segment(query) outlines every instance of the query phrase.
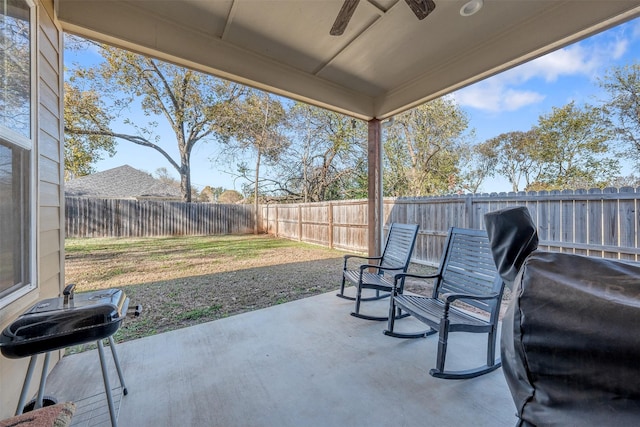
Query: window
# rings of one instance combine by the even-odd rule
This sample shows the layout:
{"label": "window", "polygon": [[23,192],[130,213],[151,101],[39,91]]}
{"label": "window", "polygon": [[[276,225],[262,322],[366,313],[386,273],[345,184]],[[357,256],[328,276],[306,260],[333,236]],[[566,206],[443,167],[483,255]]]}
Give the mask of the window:
{"label": "window", "polygon": [[6,304],[33,287],[33,237],[32,202],[33,144],[32,138],[33,116],[33,48],[34,44],[33,31],[34,12],[32,3],[25,0],[0,0],[0,306]]}
{"label": "window", "polygon": [[0,125],[25,137],[30,138],[31,110],[31,53],[30,44],[31,40],[30,15],[30,8],[24,0],[0,0],[2,11],[0,18],[0,41],[1,45],[0,58],[2,62],[0,71],[2,80],[2,95],[0,99]]}
{"label": "window", "polygon": [[29,238],[30,211],[29,182],[29,152],[21,148],[13,147],[0,141],[0,236],[4,236],[0,240],[0,298],[29,283],[30,279],[29,262],[30,257]]}

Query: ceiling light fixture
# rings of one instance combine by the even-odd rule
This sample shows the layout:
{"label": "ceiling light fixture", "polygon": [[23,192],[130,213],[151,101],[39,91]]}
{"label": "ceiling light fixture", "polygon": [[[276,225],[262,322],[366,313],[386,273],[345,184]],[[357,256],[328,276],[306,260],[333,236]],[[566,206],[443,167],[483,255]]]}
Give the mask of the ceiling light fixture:
{"label": "ceiling light fixture", "polygon": [[483,6],[483,0],[471,0],[464,4],[460,10],[460,15],[465,16],[469,16],[473,15],[479,11]]}

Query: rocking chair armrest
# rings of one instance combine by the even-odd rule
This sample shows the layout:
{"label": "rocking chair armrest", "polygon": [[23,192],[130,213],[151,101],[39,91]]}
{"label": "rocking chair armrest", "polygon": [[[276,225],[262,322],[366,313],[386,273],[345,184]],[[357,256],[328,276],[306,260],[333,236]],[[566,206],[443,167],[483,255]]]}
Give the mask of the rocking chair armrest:
{"label": "rocking chair armrest", "polygon": [[[394,292],[401,288],[398,283],[399,280],[405,277],[419,277],[414,275],[405,273],[398,273],[393,276],[394,280],[393,281],[393,290]],[[380,267],[380,270],[386,270],[390,271],[397,270],[401,270],[404,268],[402,267],[394,268],[384,267]]]}
{"label": "rocking chair armrest", "polygon": [[344,255],[343,271],[347,269],[347,264],[348,260],[352,258],[370,260],[381,260],[383,256],[369,257],[356,255],[352,255],[348,254],[350,255]]}
{"label": "rocking chair armrest", "polygon": [[395,291],[400,288],[398,281],[407,277],[411,278],[426,279],[430,279],[439,277],[439,274],[429,275],[421,275],[406,273],[399,273],[394,276],[393,290]]}
{"label": "rocking chair armrest", "polygon": [[409,273],[400,273],[396,275],[395,276],[396,281],[397,280],[401,278],[405,278],[407,277],[411,278],[426,279],[436,278],[439,277],[439,274],[425,275],[421,275]]}
{"label": "rocking chair armrest", "polygon": [[386,269],[376,264],[363,264],[359,266],[360,273],[362,274],[363,271],[367,269],[372,268],[379,270],[382,269]]}
{"label": "rocking chair armrest", "polygon": [[494,293],[482,295],[470,294],[451,293],[447,293],[442,295],[447,303],[453,302],[458,299],[466,299],[485,300],[489,300],[497,298],[499,296],[498,293]]}
{"label": "rocking chair armrest", "polygon": [[403,267],[382,267],[378,265],[365,264],[360,266],[360,270],[362,273],[365,269],[370,268],[375,268],[379,271],[393,271],[402,270],[405,268]]}
{"label": "rocking chair armrest", "polygon": [[371,260],[377,260],[382,259],[382,256],[369,257],[357,255],[347,254],[349,255],[344,255],[344,259],[355,258]]}

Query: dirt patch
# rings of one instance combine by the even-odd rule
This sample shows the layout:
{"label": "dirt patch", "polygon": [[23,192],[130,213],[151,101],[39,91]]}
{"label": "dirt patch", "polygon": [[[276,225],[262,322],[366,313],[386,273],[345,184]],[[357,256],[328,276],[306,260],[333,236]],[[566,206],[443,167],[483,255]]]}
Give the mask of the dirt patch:
{"label": "dirt patch", "polygon": [[116,341],[123,341],[188,326],[282,303],[337,289],[340,283],[343,252],[266,236],[216,236],[212,237],[149,239],[71,239],[67,241],[65,266],[67,283],[76,283],[78,292],[107,288],[121,288],[130,297],[132,305],[140,303],[143,307],[143,314],[139,318],[127,319],[115,336]]}

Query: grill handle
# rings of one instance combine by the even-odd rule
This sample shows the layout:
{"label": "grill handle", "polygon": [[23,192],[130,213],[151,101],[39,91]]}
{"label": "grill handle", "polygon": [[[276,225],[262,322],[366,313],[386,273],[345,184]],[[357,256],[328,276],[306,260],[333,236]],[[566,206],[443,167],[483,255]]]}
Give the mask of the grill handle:
{"label": "grill handle", "polygon": [[127,315],[130,315],[134,317],[139,317],[142,311],[142,305],[136,305],[136,306],[127,310]]}
{"label": "grill handle", "polygon": [[74,284],[69,284],[64,288],[63,293],[64,299],[63,303],[65,307],[67,307],[69,303],[69,301],[74,299],[74,292],[76,285]]}

